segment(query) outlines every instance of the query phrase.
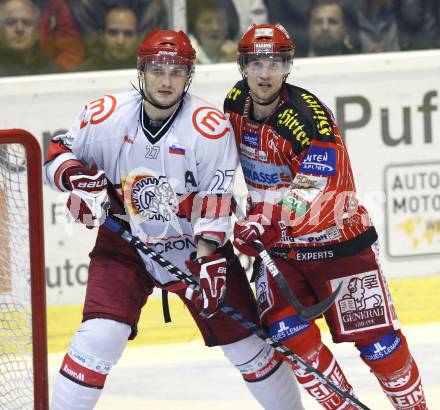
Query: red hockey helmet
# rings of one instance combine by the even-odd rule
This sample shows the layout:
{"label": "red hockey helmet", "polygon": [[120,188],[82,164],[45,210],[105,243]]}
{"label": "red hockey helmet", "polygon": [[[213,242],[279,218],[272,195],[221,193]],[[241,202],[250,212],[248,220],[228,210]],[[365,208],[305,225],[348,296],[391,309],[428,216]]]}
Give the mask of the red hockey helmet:
{"label": "red hockey helmet", "polygon": [[143,71],[145,63],[152,62],[161,62],[171,64],[187,65],[191,70],[194,64],[195,57],[196,53],[187,35],[182,31],[177,32],[172,30],[160,30],[155,28],[147,34],[138,49],[138,70]]}
{"label": "red hockey helmet", "polygon": [[290,71],[295,50],[295,44],[284,27],[280,24],[259,24],[261,25],[252,24],[244,34],[238,44],[238,63],[242,74],[244,68],[251,58],[255,58],[264,57],[268,58],[281,57],[286,64],[286,75]]}

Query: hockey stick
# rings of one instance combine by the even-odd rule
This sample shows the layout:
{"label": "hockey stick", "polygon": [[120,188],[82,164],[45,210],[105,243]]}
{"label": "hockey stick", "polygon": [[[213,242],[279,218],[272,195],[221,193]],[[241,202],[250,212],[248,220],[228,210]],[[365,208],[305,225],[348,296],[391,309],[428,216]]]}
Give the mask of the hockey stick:
{"label": "hockey stick", "polygon": [[[353,405],[362,410],[371,410],[349,393],[343,390],[320,372],[290,350],[281,343],[265,333],[263,330],[254,323],[248,320],[241,314],[231,307],[221,303],[219,309],[241,325],[252,332],[294,363],[303,370],[311,374],[323,384]],[[126,229],[114,217],[110,216],[105,219],[104,225],[112,231],[120,236],[127,242],[146,255],[180,280],[184,281],[186,284],[194,286],[196,290],[199,285],[199,281],[197,277],[184,272],[165,259],[153,250],[145,245],[141,240]]]}
{"label": "hockey stick", "polygon": [[[317,317],[322,314],[332,306],[342,286],[342,281],[338,286],[334,292],[330,296],[316,304],[311,306],[303,306],[288,284],[286,280],[280,271],[260,240],[253,240],[252,243],[258,252],[262,262],[272,276],[288,301],[295,309],[298,316],[302,319],[307,321]],[[245,219],[246,216],[239,206],[234,197],[232,197],[231,203],[236,215],[240,219]]]}

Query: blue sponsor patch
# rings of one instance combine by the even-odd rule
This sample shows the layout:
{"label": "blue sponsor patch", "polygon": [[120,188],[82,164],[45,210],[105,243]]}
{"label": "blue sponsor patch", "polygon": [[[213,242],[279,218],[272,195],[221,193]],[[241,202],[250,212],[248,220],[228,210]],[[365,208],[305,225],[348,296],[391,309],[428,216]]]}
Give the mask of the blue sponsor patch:
{"label": "blue sponsor patch", "polygon": [[283,341],[299,334],[311,326],[309,323],[295,315],[293,316],[289,316],[282,320],[275,322],[269,326],[269,332],[272,337],[278,341]]}
{"label": "blue sponsor patch", "polygon": [[318,175],[327,176],[336,174],[336,148],[327,148],[315,146],[311,145],[306,155],[301,162],[300,171],[311,174]]}
{"label": "blue sponsor patch", "polygon": [[367,345],[358,347],[362,357],[365,359],[372,361],[377,361],[385,358],[392,354],[400,345],[402,341],[400,337],[398,337],[396,333],[392,332],[385,335],[375,342]]}
{"label": "blue sponsor patch", "polygon": [[260,146],[260,135],[250,132],[246,131],[243,134],[243,143],[250,147],[255,148],[259,148]]}
{"label": "blue sponsor patch", "polygon": [[286,183],[285,179],[291,180],[292,178],[289,167],[285,165],[279,166],[268,163],[263,163],[240,156],[240,159],[245,180],[258,184],[269,186],[273,186],[282,183]]}
{"label": "blue sponsor patch", "polygon": [[249,168],[242,166],[243,172],[246,179],[251,181],[255,183],[255,184],[268,185],[272,186],[278,184],[280,180],[279,174],[275,172],[273,173],[266,173],[263,171],[259,171]]}

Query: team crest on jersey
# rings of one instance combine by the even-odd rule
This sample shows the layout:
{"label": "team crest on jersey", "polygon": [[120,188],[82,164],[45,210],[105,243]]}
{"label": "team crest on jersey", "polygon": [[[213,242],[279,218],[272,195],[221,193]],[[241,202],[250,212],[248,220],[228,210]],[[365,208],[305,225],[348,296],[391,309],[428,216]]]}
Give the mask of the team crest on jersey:
{"label": "team crest on jersey", "polygon": [[[269,149],[276,153],[278,152],[278,149],[276,145],[276,140],[274,139],[269,139],[267,145],[268,149]],[[272,130],[269,130],[269,134],[270,132]]]}
{"label": "team crest on jersey", "polygon": [[129,202],[132,212],[136,215],[140,215],[147,219],[165,222],[170,222],[176,219],[176,213],[178,209],[178,201],[173,189],[167,180],[165,176],[143,175],[137,175],[125,181],[124,188],[125,195]]}

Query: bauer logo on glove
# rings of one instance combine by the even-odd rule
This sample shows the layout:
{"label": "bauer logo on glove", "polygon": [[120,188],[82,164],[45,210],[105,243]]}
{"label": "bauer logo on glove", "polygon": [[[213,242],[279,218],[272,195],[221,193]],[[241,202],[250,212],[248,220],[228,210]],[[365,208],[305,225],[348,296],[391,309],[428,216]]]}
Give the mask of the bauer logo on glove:
{"label": "bauer logo on glove", "polygon": [[194,288],[188,287],[185,297],[193,302],[196,307],[200,312],[201,315],[208,318],[215,314],[219,305],[223,300],[226,289],[226,280],[227,262],[225,257],[222,254],[218,253],[213,255],[201,257],[195,260],[186,262],[187,267],[192,273],[200,278],[200,290],[195,290]]}
{"label": "bauer logo on glove", "polygon": [[107,179],[104,172],[86,169],[78,168],[66,172],[67,181],[71,192],[67,201],[67,208],[75,221],[85,224],[87,228],[93,228],[102,224],[107,216],[109,207],[109,201],[107,193]]}

